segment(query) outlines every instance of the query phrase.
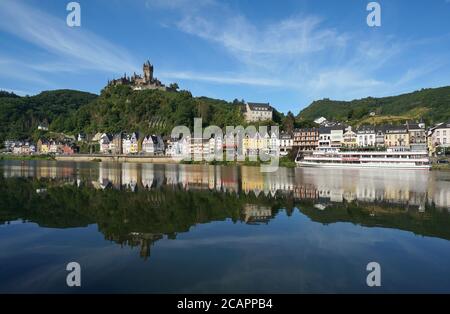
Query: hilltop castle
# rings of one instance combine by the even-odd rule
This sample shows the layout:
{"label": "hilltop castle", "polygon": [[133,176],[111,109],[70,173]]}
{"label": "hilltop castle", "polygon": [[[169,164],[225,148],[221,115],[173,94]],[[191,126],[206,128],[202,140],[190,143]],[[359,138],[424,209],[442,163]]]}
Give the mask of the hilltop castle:
{"label": "hilltop castle", "polygon": [[148,61],[143,64],[143,76],[135,74],[134,72],[133,76],[129,77],[125,74],[122,78],[111,80],[113,81],[108,81],[108,86],[125,85],[130,85],[134,90],[155,89],[166,91],[168,88],[160,82],[157,78],[153,77],[153,65]]}

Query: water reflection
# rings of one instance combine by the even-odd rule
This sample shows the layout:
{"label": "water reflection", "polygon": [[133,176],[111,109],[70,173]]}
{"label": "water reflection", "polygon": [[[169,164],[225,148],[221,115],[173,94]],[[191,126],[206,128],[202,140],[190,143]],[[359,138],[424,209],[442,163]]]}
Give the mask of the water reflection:
{"label": "water reflection", "polygon": [[277,173],[263,174],[258,168],[185,165],[124,164],[108,163],[88,164],[80,163],[31,162],[27,163],[10,162],[2,164],[3,177],[0,183],[1,204],[0,224],[19,219],[35,222],[41,226],[63,228],[97,224],[107,240],[123,245],[140,248],[140,256],[146,259],[150,256],[150,249],[153,244],[164,237],[175,238],[178,233],[187,231],[196,224],[227,219],[239,220],[249,224],[266,224],[277,215],[280,209],[285,209],[289,216],[296,207],[313,220],[323,223],[345,221],[367,226],[380,226],[411,231],[419,234],[450,239],[450,223],[448,212],[450,201],[450,174],[418,171],[376,171],[301,169],[280,169]]}
{"label": "water reflection", "polygon": [[[356,292],[365,291],[365,268],[368,261],[379,261],[383,266],[383,291],[450,291],[448,263],[450,259],[450,173],[442,172],[305,169],[280,169],[277,173],[263,174],[258,168],[179,165],[50,162],[46,161],[18,162],[0,162],[0,239],[0,291],[66,292],[64,265],[70,260],[82,261],[87,280],[84,292],[126,291],[161,292]],[[417,279],[414,286],[409,280],[413,277]]]}
{"label": "water reflection", "polygon": [[112,188],[122,190],[138,191],[143,189],[150,190],[163,186],[180,187],[185,190],[214,190],[227,193],[247,194],[252,193],[256,196],[263,195],[273,197],[278,193],[292,196],[296,199],[309,199],[321,204],[359,201],[364,202],[380,202],[418,208],[422,212],[428,204],[443,209],[450,209],[450,173],[446,172],[375,170],[304,169],[290,169],[282,168],[274,173],[262,173],[256,167],[226,167],[195,165],[164,165],[124,163],[100,163],[96,164],[39,162],[8,162],[3,164],[1,170],[5,178],[18,177],[40,179],[53,179],[68,183],[88,184],[97,189]]}

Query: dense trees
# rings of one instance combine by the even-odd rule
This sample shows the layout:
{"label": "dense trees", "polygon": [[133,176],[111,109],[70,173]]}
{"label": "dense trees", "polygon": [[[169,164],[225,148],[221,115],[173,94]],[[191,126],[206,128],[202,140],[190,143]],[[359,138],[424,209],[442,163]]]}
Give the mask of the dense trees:
{"label": "dense trees", "polygon": [[241,106],[219,100],[204,97],[194,98],[189,91],[175,91],[178,87],[174,85],[173,90],[167,92],[156,90],[133,91],[129,86],[118,86],[105,88],[99,96],[87,93],[65,90],[46,92],[30,97],[19,97],[13,94],[5,92],[0,93],[0,141],[8,138],[23,139],[37,136],[37,126],[41,123],[48,123],[50,131],[61,132],[74,135],[80,132],[88,133],[129,131],[152,132],[168,134],[175,125],[185,125],[192,128],[194,117],[202,117],[205,125],[214,124],[222,127],[226,125],[236,125],[244,122],[241,112]]}
{"label": "dense trees", "polygon": [[75,113],[82,107],[97,97],[96,95],[83,92],[68,90],[56,90],[41,93],[35,96],[20,97],[16,95],[2,92],[0,98],[0,140],[2,143],[5,138],[23,139],[30,137],[37,132],[38,125],[42,123],[47,123],[52,130],[60,132],[73,130],[79,117]]}
{"label": "dense trees", "polygon": [[357,100],[347,101],[334,101],[329,99],[325,99],[313,102],[310,106],[301,111],[299,118],[303,120],[312,120],[322,116],[330,120],[348,121],[357,123],[369,119],[369,115],[372,111],[378,117],[385,117],[382,119],[372,118],[374,123],[381,122],[389,122],[389,118],[395,122],[399,122],[410,119],[416,119],[423,117],[427,123],[432,123],[441,122],[450,119],[450,87],[442,87],[440,88],[431,88],[397,96],[378,98],[369,97]]}
{"label": "dense trees", "polygon": [[[19,97],[13,93],[0,91],[0,143],[9,138],[14,139],[36,138],[42,135],[37,129],[38,124],[47,123],[51,131],[75,135],[80,131],[89,134],[100,132],[139,131],[145,133],[159,133],[168,134],[175,125],[185,125],[192,128],[194,117],[202,117],[204,126],[217,125],[222,128],[228,125],[246,125],[242,112],[245,107],[245,101],[236,99],[232,102],[204,97],[193,97],[189,91],[178,91],[178,86],[174,83],[170,91],[148,90],[134,91],[128,86],[117,86],[104,88],[99,96],[84,92],[69,90],[46,91],[34,96]],[[433,89],[425,89],[404,95],[381,98],[367,98],[346,102],[327,99],[314,102],[295,117],[291,111],[286,115],[274,109],[272,122],[257,122],[255,126],[271,124],[279,125],[283,131],[290,131],[294,128],[316,126],[311,120],[323,116],[330,120],[347,121],[351,124],[398,122],[423,117],[427,123],[441,122],[450,119],[450,87]]]}
{"label": "dense trees", "polygon": [[189,91],[166,91],[152,90],[134,91],[128,86],[117,86],[105,89],[98,98],[79,110],[76,114],[79,122],[75,131],[83,130],[89,133],[100,131],[114,132],[123,131],[138,131],[146,133],[151,132],[169,134],[173,127],[179,125],[185,125],[192,128],[194,117],[202,117],[204,125],[214,124],[221,127],[238,123],[243,123],[243,118],[240,111],[241,107],[224,101],[204,97],[194,98]]}

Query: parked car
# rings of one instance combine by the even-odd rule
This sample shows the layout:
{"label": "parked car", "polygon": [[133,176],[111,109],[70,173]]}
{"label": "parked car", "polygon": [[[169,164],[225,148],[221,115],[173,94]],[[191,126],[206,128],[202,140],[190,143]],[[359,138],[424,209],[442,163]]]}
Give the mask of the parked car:
{"label": "parked car", "polygon": [[438,160],[437,163],[440,164],[449,164],[449,160],[445,159],[441,159],[443,160]]}

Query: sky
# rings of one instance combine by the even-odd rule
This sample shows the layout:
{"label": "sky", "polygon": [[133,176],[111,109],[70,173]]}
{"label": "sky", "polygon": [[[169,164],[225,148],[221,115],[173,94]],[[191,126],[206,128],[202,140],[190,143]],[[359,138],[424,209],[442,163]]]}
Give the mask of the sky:
{"label": "sky", "polygon": [[297,113],[315,100],[326,98],[340,100],[395,95],[424,88],[450,85],[450,0],[415,1],[407,0],[393,0],[377,1],[381,7],[381,27],[369,27],[366,21],[368,0],[282,0],[97,0],[79,0],[81,11],[81,27],[69,27],[66,22],[68,0],[0,0],[0,89],[16,92],[21,95],[33,95],[44,90],[73,89],[99,93],[108,80],[135,72],[141,73],[143,64],[148,58],[154,66],[156,77],[166,84],[177,82],[181,89],[190,90],[194,96],[207,96],[231,101],[236,98],[251,102],[268,102],[280,111]]}

